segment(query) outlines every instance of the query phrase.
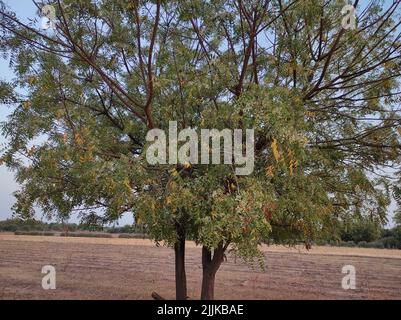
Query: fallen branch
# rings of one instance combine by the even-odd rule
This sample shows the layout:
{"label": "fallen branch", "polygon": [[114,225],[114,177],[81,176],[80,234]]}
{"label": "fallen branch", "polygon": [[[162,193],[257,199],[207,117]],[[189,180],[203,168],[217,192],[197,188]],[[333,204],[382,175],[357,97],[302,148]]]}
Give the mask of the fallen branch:
{"label": "fallen branch", "polygon": [[166,300],[158,294],[159,293],[154,292],[153,291],[151,295],[154,300]]}

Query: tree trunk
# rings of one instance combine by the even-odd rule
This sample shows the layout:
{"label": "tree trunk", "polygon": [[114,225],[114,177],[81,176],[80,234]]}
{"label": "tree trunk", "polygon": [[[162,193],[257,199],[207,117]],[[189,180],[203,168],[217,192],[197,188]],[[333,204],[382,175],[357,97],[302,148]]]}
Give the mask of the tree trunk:
{"label": "tree trunk", "polygon": [[175,255],[175,268],[176,290],[176,300],[187,300],[187,285],[186,281],[185,260],[185,239],[186,241],[185,232],[177,225],[177,230],[178,240],[174,247]]}
{"label": "tree trunk", "polygon": [[220,267],[224,257],[224,253],[227,247],[223,247],[222,242],[214,251],[212,259],[212,252],[208,248],[204,247],[202,249],[202,260],[203,274],[202,283],[201,300],[214,300],[214,296],[215,278],[217,272]]}
{"label": "tree trunk", "polygon": [[209,272],[205,270],[203,270],[202,286],[201,299],[202,300],[214,300],[214,292],[215,278],[216,272]]}

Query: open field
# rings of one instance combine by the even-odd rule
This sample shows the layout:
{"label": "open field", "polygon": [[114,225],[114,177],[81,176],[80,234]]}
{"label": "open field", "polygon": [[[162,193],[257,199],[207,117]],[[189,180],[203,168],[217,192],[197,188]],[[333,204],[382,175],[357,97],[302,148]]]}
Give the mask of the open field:
{"label": "open field", "polygon": [[[149,299],[152,290],[169,299],[174,299],[174,252],[168,248],[156,247],[150,241],[134,239],[68,238],[28,236],[16,236],[9,234],[0,234],[0,299]],[[216,299],[401,299],[401,250],[388,250],[353,248],[316,247],[310,251],[273,246],[263,248],[266,264],[264,272],[257,266],[251,267],[230,255],[216,276]],[[200,294],[201,277],[200,248],[188,242],[187,261],[188,291],[191,299],[197,299]],[[57,271],[57,290],[44,291],[41,287],[41,268],[45,265],[54,265]],[[356,269],[356,290],[342,290],[341,285],[342,275],[341,270],[344,265],[354,265]]]}

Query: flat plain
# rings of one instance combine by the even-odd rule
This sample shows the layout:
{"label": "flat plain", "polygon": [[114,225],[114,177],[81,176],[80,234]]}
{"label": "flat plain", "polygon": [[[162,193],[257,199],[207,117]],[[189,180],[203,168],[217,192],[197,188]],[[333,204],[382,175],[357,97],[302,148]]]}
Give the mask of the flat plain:
{"label": "flat plain", "polygon": [[[166,299],[174,299],[174,252],[169,248],[157,247],[150,240],[132,239],[73,238],[28,236],[17,236],[0,232],[0,299],[151,299],[151,293],[155,291]],[[401,250],[324,247],[315,247],[308,251],[301,248],[288,248],[280,246],[262,246],[265,268],[261,269],[258,264],[249,265],[232,255],[228,255],[216,277],[215,299],[234,299],[238,300],[251,299],[267,300],[278,299],[401,299]],[[190,299],[198,299],[200,295],[201,279],[201,249],[188,241],[186,263],[188,283],[188,294]],[[41,271],[44,265],[53,265],[56,269],[57,290],[43,290],[41,284],[43,275]],[[354,265],[356,272],[356,290],[344,290],[341,285],[344,275],[341,268],[346,265]]]}

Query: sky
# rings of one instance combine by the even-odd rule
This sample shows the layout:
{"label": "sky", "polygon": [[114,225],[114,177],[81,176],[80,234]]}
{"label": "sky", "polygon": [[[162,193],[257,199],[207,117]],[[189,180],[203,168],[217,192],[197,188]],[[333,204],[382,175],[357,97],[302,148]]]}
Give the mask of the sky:
{"label": "sky", "polygon": [[[18,189],[18,184],[15,182],[13,173],[7,170],[7,169],[4,165],[0,167],[0,221],[12,217],[11,208],[15,201],[15,200],[12,194]],[[26,19],[31,18],[31,19],[36,17],[36,8],[31,0],[2,0],[6,5],[16,12],[18,17],[26,21]],[[9,68],[8,62],[0,57],[0,80],[9,80],[13,78],[13,75]],[[10,111],[6,106],[0,104],[0,122],[5,121]],[[393,226],[392,218],[393,212],[395,208],[395,204],[393,202],[389,209],[389,222],[388,226]],[[133,221],[132,217],[126,215],[120,220],[119,224],[129,224]],[[0,149],[6,141],[5,137],[0,134]],[[71,221],[74,222],[79,222],[74,216]],[[361,0],[362,6],[366,0]],[[36,216],[40,218],[40,213]]]}
{"label": "sky", "polygon": [[[18,184],[14,180],[14,175],[3,164],[0,168],[0,221],[11,217],[11,207],[15,201],[12,193],[18,189]],[[26,18],[32,16],[35,12],[33,3],[29,0],[5,0],[5,4],[9,6],[17,12],[18,16]],[[9,68],[8,61],[0,58],[0,80],[8,80],[12,79],[13,75]],[[6,121],[8,115],[11,111],[5,106],[0,104],[0,122]],[[0,134],[0,148],[5,144],[5,138]]]}
{"label": "sky", "polygon": [[[3,164],[0,168],[0,221],[13,217],[11,208],[15,202],[15,199],[13,193],[18,190],[18,185],[15,181],[14,174],[7,169]],[[24,21],[28,19],[32,19],[36,17],[36,8],[31,0],[3,0],[7,7],[9,7],[16,13],[18,17]],[[9,61],[5,60],[0,57],[0,80],[10,80],[13,78],[13,74],[9,67]],[[6,121],[9,114],[12,111],[4,105],[0,105],[0,122]],[[120,225],[129,224],[133,224],[133,217],[127,214],[121,218],[119,222]],[[6,141],[5,137],[0,132],[0,150]],[[42,220],[42,216],[39,209],[35,218]],[[70,221],[73,222],[80,222],[74,215]]]}

